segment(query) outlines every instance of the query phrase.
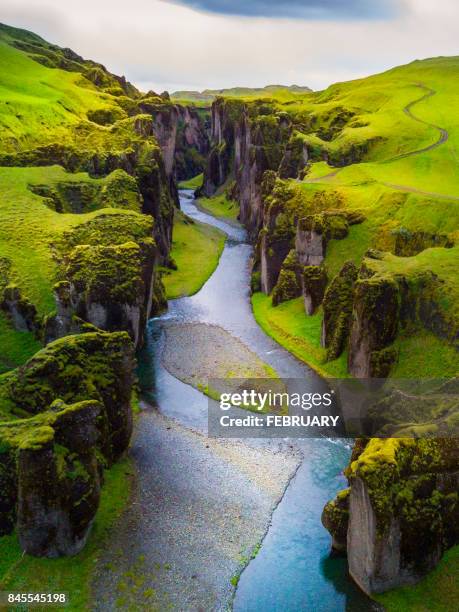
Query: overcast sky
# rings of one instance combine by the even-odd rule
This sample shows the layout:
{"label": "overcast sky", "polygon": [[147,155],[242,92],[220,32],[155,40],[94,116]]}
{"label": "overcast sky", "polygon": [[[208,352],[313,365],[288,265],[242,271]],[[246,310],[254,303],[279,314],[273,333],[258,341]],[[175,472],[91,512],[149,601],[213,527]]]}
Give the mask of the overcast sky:
{"label": "overcast sky", "polygon": [[51,42],[71,48],[85,57],[102,62],[113,72],[124,75],[143,90],[162,90],[218,88],[236,86],[262,86],[273,83],[306,85],[319,90],[334,82],[360,77],[420,58],[459,54],[459,0],[1,0],[0,22],[32,30]]}

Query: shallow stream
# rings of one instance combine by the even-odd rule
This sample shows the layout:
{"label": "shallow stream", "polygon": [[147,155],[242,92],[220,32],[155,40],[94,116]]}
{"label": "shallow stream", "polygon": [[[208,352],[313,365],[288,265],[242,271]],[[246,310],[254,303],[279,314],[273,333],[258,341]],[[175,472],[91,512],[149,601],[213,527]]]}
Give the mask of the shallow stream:
{"label": "shallow stream", "polygon": [[[330,536],[321,524],[320,517],[324,504],[346,485],[342,472],[349,459],[351,447],[347,440],[312,439],[292,440],[292,444],[301,448],[304,459],[272,516],[271,523],[258,553],[241,574],[234,601],[234,610],[242,612],[361,611],[374,609],[374,605],[348,578],[345,558],[330,555]],[[164,369],[159,358],[165,337],[162,331],[166,322],[187,323],[197,322],[218,325],[238,338],[285,379],[307,379],[311,391],[324,389],[324,382],[313,371],[296,359],[267,336],[255,322],[251,309],[249,293],[251,245],[247,243],[244,230],[198,210],[190,191],[180,191],[180,198],[182,211],[194,219],[217,227],[227,233],[228,238],[218,266],[213,275],[196,295],[171,301],[167,313],[149,322],[146,345],[139,358],[139,376],[144,396],[156,404],[161,412],[193,429],[206,431],[208,400],[201,392],[175,378]]]}

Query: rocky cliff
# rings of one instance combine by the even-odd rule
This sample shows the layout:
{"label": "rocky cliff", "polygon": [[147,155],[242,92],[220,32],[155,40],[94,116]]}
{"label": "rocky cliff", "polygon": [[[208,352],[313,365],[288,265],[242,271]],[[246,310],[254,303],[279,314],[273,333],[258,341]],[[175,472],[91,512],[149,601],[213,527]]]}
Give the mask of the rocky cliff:
{"label": "rocky cliff", "polygon": [[210,197],[231,178],[235,181],[233,196],[238,200],[240,207],[240,219],[254,238],[262,225],[263,213],[263,204],[261,188],[264,173],[269,170],[277,171],[283,159],[292,128],[288,115],[276,112],[273,106],[267,101],[261,100],[249,103],[236,99],[219,98],[212,104],[212,116],[211,149],[204,175],[203,194]]}
{"label": "rocky cliff", "polygon": [[8,534],[16,529],[23,549],[30,554],[40,556],[56,556],[74,554],[82,548],[97,510],[104,469],[118,459],[128,446],[132,429],[131,396],[134,360],[133,345],[126,333],[89,332],[61,339],[49,345],[18,370],[2,378],[0,382],[0,405],[11,414],[10,421],[0,424],[0,480],[1,484],[0,535]]}
{"label": "rocky cliff", "polygon": [[[0,377],[0,536],[16,531],[23,550],[32,555],[52,557],[77,553],[84,545],[98,507],[103,474],[128,448],[132,430],[131,398],[135,365],[134,350],[142,345],[146,320],[166,306],[158,265],[168,265],[175,207],[178,203],[176,185],[176,150],[181,112],[185,114],[183,125],[196,121],[193,113],[174,107],[167,95],[143,94],[121,77],[114,76],[101,65],[84,59],[68,49],[59,48],[30,33],[0,25],[2,71],[7,71],[6,108],[14,108],[7,139],[0,131],[0,162],[4,197],[1,218],[0,297],[1,341],[17,333],[47,345],[17,369],[7,363],[8,373]],[[8,72],[9,58],[23,66],[35,86],[33,103],[22,104],[17,98],[15,77]],[[197,137],[190,126],[187,138]],[[56,92],[50,101],[48,91]]]}
{"label": "rocky cliff", "polygon": [[325,506],[322,520],[325,526],[332,534],[334,547],[338,550],[347,550],[350,574],[363,590],[369,594],[381,592],[402,585],[413,584],[435,567],[445,550],[459,541],[458,521],[459,517],[458,491],[459,487],[459,450],[455,439],[395,439],[359,441],[354,448],[351,462],[346,472],[351,487]]}
{"label": "rocky cliff", "polygon": [[[369,124],[367,109],[340,105],[341,85],[298,101],[217,98],[212,105],[211,147],[201,192],[208,197],[225,191],[239,202],[241,218],[255,244],[251,289],[270,295],[272,307],[287,303],[275,324],[293,342],[291,326],[282,327],[282,317],[289,317],[289,301],[303,296],[305,317],[313,316],[321,322],[322,367],[333,361],[333,372],[347,362],[347,372],[356,378],[387,378],[404,358],[402,341],[433,334],[432,342],[458,348],[457,280],[452,270],[457,269],[457,222],[450,217],[453,201],[443,207],[435,198],[399,191],[395,186],[349,172],[347,184],[337,169],[377,156],[378,147],[386,157],[385,142],[389,135],[365,129]],[[352,578],[369,594],[405,584],[412,584],[435,566],[446,549],[458,542],[457,523],[458,456],[457,443],[450,433],[458,413],[449,400],[430,400],[407,406],[407,393],[398,392],[366,415],[386,435],[395,435],[399,439],[358,441],[347,473],[350,487],[324,508],[323,520],[336,550],[347,551]],[[319,338],[306,338],[314,347]],[[368,436],[379,433],[367,426]],[[411,439],[401,439],[401,430]]]}

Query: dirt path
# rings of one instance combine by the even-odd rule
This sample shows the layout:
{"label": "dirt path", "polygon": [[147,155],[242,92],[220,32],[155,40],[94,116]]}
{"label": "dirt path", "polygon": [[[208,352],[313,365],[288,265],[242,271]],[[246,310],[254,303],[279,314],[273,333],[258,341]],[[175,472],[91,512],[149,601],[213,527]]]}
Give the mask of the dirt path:
{"label": "dirt path", "polygon": [[398,155],[383,161],[382,163],[391,163],[391,162],[417,155],[430,151],[444,144],[448,139],[449,135],[446,129],[416,117],[411,111],[414,106],[422,102],[435,95],[437,92],[421,83],[418,83],[417,86],[426,92],[419,98],[409,103],[403,110],[406,115],[412,120],[427,126],[433,128],[439,132],[439,137],[437,141],[429,145],[422,148]]}
{"label": "dirt path", "polygon": [[403,191],[440,199],[446,199],[450,200],[459,201],[459,196],[454,196],[445,194],[441,194],[436,192],[430,192],[407,186],[399,185],[386,182],[379,182],[380,184],[398,191]]}
{"label": "dirt path", "polygon": [[[447,130],[417,117],[412,112],[412,108],[416,105],[426,100],[436,94],[436,91],[419,82],[416,86],[422,89],[426,92],[421,97],[411,101],[408,105],[403,108],[403,112],[412,120],[435,129],[439,132],[439,139],[433,143],[422,148],[397,155],[379,163],[385,164],[418,155],[433,150],[447,142],[449,135]],[[459,197],[425,191],[408,186],[398,185],[381,181],[374,180],[376,182],[393,189],[444,199],[459,200]],[[308,183],[318,183],[326,181],[338,175],[345,167],[341,167],[324,176],[304,181]]]}

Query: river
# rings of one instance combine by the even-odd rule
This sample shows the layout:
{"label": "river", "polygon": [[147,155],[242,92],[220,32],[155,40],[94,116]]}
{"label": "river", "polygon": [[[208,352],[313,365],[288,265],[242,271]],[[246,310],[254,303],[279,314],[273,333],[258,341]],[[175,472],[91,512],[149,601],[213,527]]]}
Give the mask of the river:
{"label": "river", "polygon": [[[234,610],[239,612],[356,611],[377,609],[348,577],[345,557],[330,555],[330,536],[321,524],[320,517],[324,504],[346,485],[342,472],[349,459],[351,446],[347,440],[311,439],[290,441],[301,449],[303,457],[300,467],[290,482],[282,499],[273,513],[271,522],[258,553],[241,573],[233,603]],[[324,389],[324,382],[311,369],[297,360],[267,336],[255,322],[251,309],[249,292],[251,245],[247,243],[245,231],[198,210],[190,191],[180,191],[180,201],[183,212],[194,219],[218,227],[229,236],[216,271],[196,295],[171,301],[167,313],[149,322],[146,345],[139,357],[139,377],[144,397],[157,405],[160,412],[192,429],[206,432],[208,400],[202,393],[178,380],[165,370],[159,358],[164,338],[162,327],[169,322],[200,322],[220,326],[238,338],[286,379],[306,379],[312,390]]]}

